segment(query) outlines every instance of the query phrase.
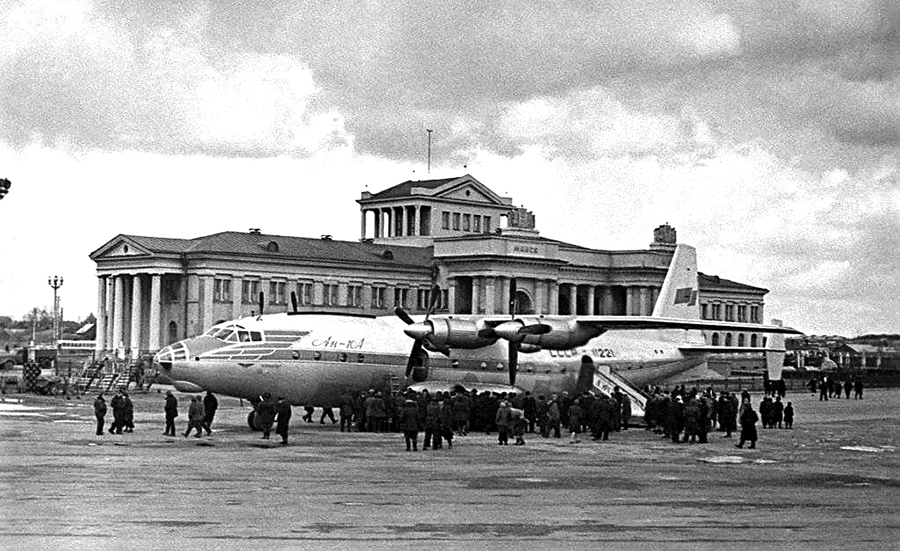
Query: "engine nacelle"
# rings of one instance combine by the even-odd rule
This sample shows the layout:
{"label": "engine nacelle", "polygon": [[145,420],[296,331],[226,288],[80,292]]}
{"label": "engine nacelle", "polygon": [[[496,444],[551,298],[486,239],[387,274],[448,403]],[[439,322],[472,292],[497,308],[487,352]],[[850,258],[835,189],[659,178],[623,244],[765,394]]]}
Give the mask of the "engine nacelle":
{"label": "engine nacelle", "polygon": [[576,319],[518,318],[526,327],[540,324],[550,328],[545,334],[525,335],[521,342],[526,345],[538,346],[543,349],[566,350],[585,345],[589,341],[605,332],[605,330],[592,325],[578,323]]}
{"label": "engine nacelle", "polygon": [[493,344],[497,340],[497,336],[483,337],[479,336],[479,332],[485,329],[483,323],[465,319],[445,318],[432,318],[428,323],[432,324],[433,331],[428,338],[436,348],[476,349]]}

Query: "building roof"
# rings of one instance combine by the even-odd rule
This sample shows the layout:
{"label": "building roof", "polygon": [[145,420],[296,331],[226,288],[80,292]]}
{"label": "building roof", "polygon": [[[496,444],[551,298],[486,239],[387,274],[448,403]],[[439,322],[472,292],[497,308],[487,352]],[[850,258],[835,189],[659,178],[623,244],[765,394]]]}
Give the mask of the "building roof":
{"label": "building roof", "polygon": [[128,235],[120,235],[109,243],[125,239],[153,253],[246,255],[255,256],[265,255],[286,258],[311,258],[316,260],[367,263],[387,263],[412,267],[431,267],[433,253],[433,247],[416,247],[333,240],[329,238],[313,238],[273,235],[257,233],[227,231],[191,239],[174,239]]}
{"label": "building roof", "polygon": [[752,291],[768,293],[767,289],[744,284],[725,279],[718,276],[712,276],[698,272],[698,283],[700,287],[708,289],[717,288],[721,289],[724,288],[745,291]]}
{"label": "building roof", "polygon": [[378,193],[372,194],[370,199],[375,200],[398,198],[411,196],[412,187],[432,189],[436,189],[446,184],[463,177],[453,177],[451,178],[424,180],[415,181],[409,180],[391,187]]}

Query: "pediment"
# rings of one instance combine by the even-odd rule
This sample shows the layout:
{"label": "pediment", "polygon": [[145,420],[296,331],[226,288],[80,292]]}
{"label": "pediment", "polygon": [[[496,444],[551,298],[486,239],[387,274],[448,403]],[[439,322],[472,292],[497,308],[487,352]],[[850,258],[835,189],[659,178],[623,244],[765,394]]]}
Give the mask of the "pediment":
{"label": "pediment", "polygon": [[450,182],[435,190],[434,197],[450,199],[461,201],[493,204],[498,205],[507,205],[512,203],[509,199],[500,197],[486,186],[471,176],[466,176]]}
{"label": "pediment", "polygon": [[151,256],[152,254],[149,250],[128,237],[123,236],[119,236],[109,242],[102,248],[91,254],[91,258],[95,260],[100,259],[142,257]]}

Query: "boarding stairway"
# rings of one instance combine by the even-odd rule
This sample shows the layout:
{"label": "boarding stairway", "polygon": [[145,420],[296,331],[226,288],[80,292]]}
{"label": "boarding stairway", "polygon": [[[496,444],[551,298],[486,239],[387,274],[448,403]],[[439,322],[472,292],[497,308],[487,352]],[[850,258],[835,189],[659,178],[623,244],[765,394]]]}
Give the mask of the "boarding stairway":
{"label": "boarding stairway", "polygon": [[593,390],[612,396],[614,392],[615,387],[619,387],[621,393],[629,397],[631,404],[631,411],[632,417],[644,417],[647,400],[647,397],[638,389],[626,380],[610,370],[608,366],[598,366],[594,372],[593,383]]}

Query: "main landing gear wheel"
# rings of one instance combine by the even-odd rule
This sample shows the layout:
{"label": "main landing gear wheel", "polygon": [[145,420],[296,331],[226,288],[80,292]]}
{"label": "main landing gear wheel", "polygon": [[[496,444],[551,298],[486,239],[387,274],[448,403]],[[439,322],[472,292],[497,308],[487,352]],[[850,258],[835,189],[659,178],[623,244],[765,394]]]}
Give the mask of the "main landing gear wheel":
{"label": "main landing gear wheel", "polygon": [[256,411],[249,411],[247,418],[247,423],[250,429],[256,431],[260,430],[256,423]]}

